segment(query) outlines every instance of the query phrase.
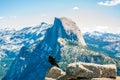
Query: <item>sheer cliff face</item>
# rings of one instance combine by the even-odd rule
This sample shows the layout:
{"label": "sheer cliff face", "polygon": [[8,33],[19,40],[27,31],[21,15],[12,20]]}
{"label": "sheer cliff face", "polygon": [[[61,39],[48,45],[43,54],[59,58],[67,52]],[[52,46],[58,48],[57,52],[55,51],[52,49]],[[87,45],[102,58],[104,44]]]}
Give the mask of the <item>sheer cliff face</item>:
{"label": "sheer cliff face", "polygon": [[62,24],[64,27],[67,33],[68,34],[72,34],[73,32],[74,36],[73,35],[68,35],[72,37],[73,36],[73,37],[76,36],[77,37],[77,41],[83,45],[84,46],[86,46],[86,44],[83,38],[82,34],[80,30],[74,21],[71,20],[64,17],[62,17],[61,20]]}
{"label": "sheer cliff face", "polygon": [[49,40],[50,38],[52,43],[53,41],[56,40],[57,40],[58,37],[64,38],[77,41],[83,45],[84,46],[86,46],[86,44],[84,40],[80,30],[76,24],[76,23],[69,19],[64,17],[60,18],[55,18],[54,24],[52,28],[48,31],[47,30],[47,35],[49,35],[45,37],[47,37],[46,41],[47,40],[51,41]]}
{"label": "sheer cliff face", "polygon": [[82,36],[80,31],[74,22],[66,18],[55,18],[54,25],[46,31],[46,33],[44,39],[38,43],[35,43],[28,48],[24,47],[20,50],[20,52],[16,58],[13,62],[7,74],[3,79],[4,80],[44,80],[46,73],[47,70],[52,66],[48,61],[48,56],[51,55],[58,61],[59,61],[61,57],[60,54],[60,43],[58,42],[58,38],[65,38],[70,40],[74,40],[80,42],[84,47],[85,45],[85,43]]}

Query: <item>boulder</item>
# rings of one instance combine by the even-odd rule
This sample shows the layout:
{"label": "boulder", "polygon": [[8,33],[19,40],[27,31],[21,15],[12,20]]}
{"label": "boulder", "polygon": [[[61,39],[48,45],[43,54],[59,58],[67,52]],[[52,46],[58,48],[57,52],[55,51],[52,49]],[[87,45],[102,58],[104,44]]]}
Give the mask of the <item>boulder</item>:
{"label": "boulder", "polygon": [[117,75],[116,72],[117,74],[116,65],[112,64],[108,65],[101,65],[92,63],[88,63],[78,62],[77,63],[73,63],[69,64],[66,70],[66,76],[69,78],[76,78],[74,79],[81,78],[87,79],[94,78],[116,78]]}
{"label": "boulder", "polygon": [[[65,75],[64,75],[60,77],[55,80],[120,80],[120,79],[107,78],[91,78],[87,79],[83,78],[69,78],[69,76]],[[50,79],[49,78],[49,80],[50,80]],[[52,79],[51,78],[51,80],[52,80]]]}
{"label": "boulder", "polygon": [[118,79],[106,78],[93,78],[91,79],[89,80],[116,80]]}
{"label": "boulder", "polygon": [[59,68],[55,66],[51,68],[48,72],[46,76],[46,77],[55,79],[65,74],[65,72],[64,72]]}
{"label": "boulder", "polygon": [[45,80],[57,80],[55,79],[46,77]]}
{"label": "boulder", "polygon": [[60,76],[55,80],[68,80],[70,78],[65,74]]}

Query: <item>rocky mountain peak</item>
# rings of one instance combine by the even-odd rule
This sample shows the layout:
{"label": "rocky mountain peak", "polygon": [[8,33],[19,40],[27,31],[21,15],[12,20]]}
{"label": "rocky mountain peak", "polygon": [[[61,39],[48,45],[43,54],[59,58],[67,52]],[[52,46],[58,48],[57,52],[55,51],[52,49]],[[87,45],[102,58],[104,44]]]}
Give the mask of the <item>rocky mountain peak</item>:
{"label": "rocky mountain peak", "polygon": [[56,61],[59,61],[61,57],[60,51],[61,47],[59,42],[58,39],[61,38],[65,38],[71,40],[73,40],[79,42],[84,46],[85,46],[85,42],[84,41],[81,33],[79,29],[75,23],[73,21],[66,18],[55,18],[53,26],[49,27],[44,35],[45,36],[44,39],[34,44],[36,44],[35,46],[31,45],[33,47],[26,48],[28,47],[25,47],[21,48],[20,52],[16,58],[13,62],[7,74],[3,79],[4,80],[44,80],[46,73],[53,65],[52,66],[48,60],[48,58],[51,54]]}
{"label": "rocky mountain peak", "polygon": [[[67,38],[71,40],[75,40],[82,44],[84,46],[86,46],[86,44],[82,36],[82,34],[76,23],[70,19],[65,17],[60,17],[62,18],[55,18],[54,25],[55,26],[60,28],[60,26],[63,30],[61,31],[65,31],[60,33],[63,33],[58,35],[63,35],[61,36]],[[58,27],[58,25],[59,25],[59,26]],[[59,30],[59,32],[60,32],[60,31]],[[65,37],[65,35],[66,35],[66,36]]]}

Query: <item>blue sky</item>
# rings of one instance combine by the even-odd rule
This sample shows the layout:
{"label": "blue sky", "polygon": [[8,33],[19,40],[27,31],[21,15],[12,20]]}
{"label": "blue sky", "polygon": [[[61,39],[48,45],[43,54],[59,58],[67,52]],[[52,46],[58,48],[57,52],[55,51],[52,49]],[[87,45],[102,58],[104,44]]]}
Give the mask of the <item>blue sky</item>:
{"label": "blue sky", "polygon": [[54,19],[54,17],[67,17],[71,19],[76,22],[79,27],[82,31],[82,32],[95,30],[112,32],[116,32],[120,33],[120,0],[0,0],[0,28],[12,28],[19,29],[28,26],[32,26],[39,25],[41,21],[42,22],[53,23]]}

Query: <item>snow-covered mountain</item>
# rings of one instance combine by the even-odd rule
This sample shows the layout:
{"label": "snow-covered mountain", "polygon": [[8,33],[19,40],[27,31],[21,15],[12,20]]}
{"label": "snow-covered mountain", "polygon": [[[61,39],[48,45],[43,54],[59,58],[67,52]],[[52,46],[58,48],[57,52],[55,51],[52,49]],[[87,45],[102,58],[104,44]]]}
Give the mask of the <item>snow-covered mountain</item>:
{"label": "snow-covered mountain", "polygon": [[4,57],[11,57],[11,58],[16,56],[19,52],[20,48],[23,46],[28,46],[32,44],[37,41],[42,40],[44,37],[44,35],[47,29],[51,27],[53,25],[48,24],[44,22],[43,21],[40,25],[33,27],[26,27],[20,30],[6,29],[0,30],[0,59]]}
{"label": "snow-covered mountain", "polygon": [[[69,19],[65,18],[55,18],[53,26],[47,29],[45,35],[44,39],[40,41],[34,42],[32,45],[28,46],[23,46],[20,51],[19,53],[13,62],[9,70],[6,75],[3,79],[4,80],[43,80],[45,79],[46,71],[52,67],[48,60],[49,55],[51,55],[57,60],[55,61],[60,61],[61,56],[60,51],[61,53],[61,46],[59,42],[59,38],[61,38],[75,41],[79,43],[83,46],[87,46],[86,45],[83,38],[81,33],[79,29],[73,21]],[[69,27],[70,25],[70,29]],[[20,35],[22,35],[21,33]]]}
{"label": "snow-covered mountain", "polygon": [[[1,30],[1,32],[5,38],[1,39],[1,45],[5,48],[1,48],[2,55],[3,54],[5,54],[5,58],[2,59],[0,63],[0,68],[2,65],[1,72],[4,68],[7,72],[7,75],[3,70],[5,76],[4,76],[3,80],[44,80],[46,73],[51,66],[53,66],[49,63],[48,59],[49,55],[52,55],[56,60],[59,64],[62,69],[68,64],[75,61],[89,62],[103,64],[108,64],[112,63],[117,65],[118,74],[120,75],[120,61],[117,59],[111,57],[105,54],[104,55],[104,51],[99,52],[91,51],[94,50],[99,51],[99,48],[101,51],[101,47],[102,45],[107,46],[109,41],[109,43],[111,43],[120,41],[119,33],[117,36],[113,37],[107,35],[112,35],[112,34],[108,34],[103,36],[104,33],[97,32],[89,33],[85,33],[84,36],[84,40],[81,33],[81,32],[74,21],[71,20],[64,17],[62,18],[55,18],[53,26],[45,23],[41,23],[39,26],[31,27],[27,27],[20,30],[5,30],[7,31],[6,33],[3,29],[3,33]],[[10,69],[8,66],[8,65],[11,61],[12,63],[10,67]],[[4,50],[8,50],[10,52],[4,52]],[[10,59],[14,57],[15,57],[14,61]],[[3,78],[3,74],[0,74],[0,78],[2,76]],[[86,47],[90,48],[91,49],[87,49]],[[119,48],[118,46],[118,50],[119,52]],[[6,69],[7,68],[9,68],[9,69],[10,70]],[[114,35],[116,35],[117,34],[113,34]],[[92,44],[92,48],[91,46]],[[3,53],[2,51],[3,49]]]}
{"label": "snow-covered mountain", "polygon": [[95,31],[93,32],[88,32],[84,34],[84,38],[87,45],[90,49],[101,52],[105,53],[110,56],[116,58],[120,59],[120,34],[106,33],[104,33]]}
{"label": "snow-covered mountain", "polygon": [[1,78],[5,75],[9,68],[11,64],[15,58],[19,53],[20,49],[24,46],[30,47],[29,46],[36,42],[38,42],[43,39],[47,29],[51,27],[53,25],[48,24],[44,22],[43,21],[40,25],[31,27],[26,27],[20,30],[6,29],[4,29],[0,30],[0,80],[1,80]]}

